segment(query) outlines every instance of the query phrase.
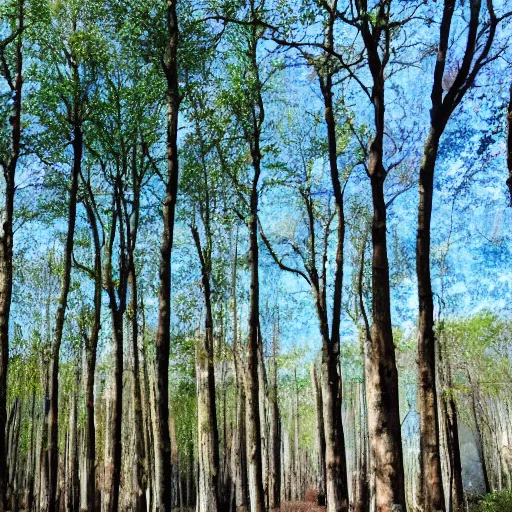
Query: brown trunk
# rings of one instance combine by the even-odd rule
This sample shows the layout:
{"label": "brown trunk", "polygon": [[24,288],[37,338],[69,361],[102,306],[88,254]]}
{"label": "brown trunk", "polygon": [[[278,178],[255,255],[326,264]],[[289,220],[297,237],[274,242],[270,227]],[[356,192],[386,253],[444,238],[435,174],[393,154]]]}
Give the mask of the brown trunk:
{"label": "brown trunk", "polygon": [[[24,27],[24,0],[18,0],[18,24],[16,32],[17,36],[10,41],[15,43],[14,79],[10,78],[8,82],[12,95],[12,106],[9,121],[11,127],[10,142],[10,151],[6,160],[0,160],[1,173],[0,173],[3,201],[1,205],[0,227],[0,512],[4,512],[8,477],[6,455],[7,449],[5,437],[7,414],[7,377],[9,354],[9,321],[12,293],[13,217],[13,208],[15,188],[15,174],[21,148],[21,125],[23,70],[22,42],[21,37]],[[10,44],[5,39],[2,44]],[[2,78],[8,78],[2,73]]]}
{"label": "brown trunk", "polygon": [[[113,401],[110,419],[107,423],[108,438],[111,444],[112,462],[109,478],[110,487],[109,491],[109,504],[106,512],[119,512],[119,502],[122,460],[122,431],[124,344],[123,319],[126,308],[128,270],[126,266],[126,254],[127,242],[124,222],[129,220],[124,217],[121,203],[122,185],[121,177],[118,173],[113,184],[112,209],[112,215],[110,231],[107,243],[104,277],[106,290],[109,298],[109,305],[111,321],[112,339],[114,350],[114,364]],[[113,243],[119,237],[119,266],[115,282],[112,265],[113,253]],[[116,228],[119,223],[119,232],[116,236]]]}
{"label": "brown trunk", "polygon": [[419,309],[418,332],[418,404],[420,423],[420,467],[419,502],[426,512],[436,512],[445,510],[445,503],[441,471],[439,429],[436,382],[436,351],[435,346],[433,296],[431,285],[430,264],[430,234],[434,173],[439,137],[437,132],[432,129],[425,145],[423,162],[420,170],[419,187],[418,227],[416,249],[416,267],[418,283]]}
{"label": "brown trunk", "polygon": [[79,365],[75,370],[75,388],[72,393],[71,397],[69,426],[68,439],[68,454],[67,458],[68,462],[67,479],[67,510],[72,511],[79,511],[80,496],[79,491],[80,487],[79,482],[78,451],[78,440],[77,411],[78,392],[80,380]]}
{"label": "brown trunk", "polygon": [[[448,512],[462,512],[464,499],[462,477],[462,469],[460,453],[458,422],[458,413],[456,404],[451,390],[453,386],[452,380],[450,363],[445,350],[445,346],[446,340],[439,344],[439,378],[441,386],[444,391],[441,403],[444,419],[444,429],[445,433],[448,463]],[[442,324],[440,330],[442,333]]]}
{"label": "brown trunk", "polygon": [[137,161],[136,146],[134,146],[132,161],[132,183],[133,195],[131,216],[127,215],[126,198],[123,197],[126,220],[128,224],[127,229],[128,238],[127,242],[128,256],[128,278],[130,290],[129,316],[130,320],[133,364],[133,379],[132,394],[134,413],[134,453],[133,476],[134,483],[133,504],[135,512],[146,510],[145,476],[146,458],[144,439],[144,432],[140,376],[139,349],[138,295],[137,278],[135,263],[135,253],[139,220],[140,196],[140,178],[137,172]]}
{"label": "brown trunk", "polygon": [[[203,292],[205,303],[205,335],[196,343],[196,369],[198,404],[198,453],[199,465],[197,507],[198,512],[217,512],[219,504],[219,445],[215,391],[213,321],[210,278],[211,266],[211,237],[209,221],[209,211],[204,220],[207,233],[206,249],[203,250],[197,228],[193,225],[192,232],[201,266]],[[209,204],[205,204],[205,208],[209,209]]]}
{"label": "brown trunk", "polygon": [[358,404],[359,428],[359,435],[357,441],[358,450],[357,479],[356,492],[353,499],[353,506],[354,512],[369,512],[370,508],[370,494],[368,474],[368,439],[366,425],[366,415],[364,381],[359,387],[360,391],[359,395],[359,399],[356,398]]}
{"label": "brown trunk", "polygon": [[123,371],[123,312],[119,310],[116,303],[111,299],[110,306],[111,310],[112,338],[114,349],[114,377],[113,392],[114,400],[110,420],[108,424],[109,435],[113,453],[113,461],[111,469],[110,489],[108,491],[110,495],[110,505],[107,512],[118,512],[119,508],[120,481],[121,475],[122,453],[122,441],[121,437],[122,417]]}
{"label": "brown trunk", "polygon": [[248,222],[249,234],[249,245],[248,264],[250,272],[250,287],[248,333],[244,370],[246,421],[246,435],[249,499],[251,512],[263,512],[265,508],[265,498],[264,494],[259,394],[258,356],[260,339],[259,330],[259,262],[258,239],[258,214],[259,192],[258,188],[261,171],[261,158],[260,143],[261,129],[264,118],[264,111],[256,52],[257,39],[256,24],[252,30],[252,41],[250,47],[250,54],[252,70],[256,77],[258,86],[257,103],[252,106],[252,130],[250,134],[246,132],[246,138],[249,145],[252,161],[253,173],[249,199],[250,215]]}
{"label": "brown trunk", "polygon": [[63,335],[65,315],[68,299],[68,294],[71,281],[72,257],[76,216],[78,184],[78,179],[81,169],[83,146],[82,130],[79,123],[73,127],[73,164],[69,196],[68,211],[68,224],[66,240],[64,251],[64,260],[61,286],[56,315],[53,337],[51,368],[49,378],[49,397],[45,398],[49,406],[47,413],[48,433],[48,461],[47,501],[46,508],[47,512],[56,511],[56,498],[58,474],[58,384],[60,347]]}
{"label": "brown trunk", "polygon": [[326,469],[326,499],[328,512],[348,512],[349,501],[345,443],[342,419],[342,386],[339,355],[341,310],[342,298],[345,225],[343,202],[343,195],[340,182],[337,159],[336,126],[334,116],[332,100],[332,74],[320,78],[320,85],[324,101],[325,113],[325,120],[327,127],[329,160],[331,179],[335,200],[338,225],[337,230],[337,242],[335,274],[334,278],[333,311],[331,333],[329,338],[327,319],[327,310],[325,296],[325,289],[321,292],[322,302],[320,321],[323,325],[323,354],[322,365],[325,376],[322,380],[324,405],[323,409],[326,447],[325,457]]}
{"label": "brown trunk", "polygon": [[236,387],[237,391],[236,398],[236,423],[235,427],[236,431],[233,441],[234,445],[232,452],[232,468],[234,492],[231,501],[234,503],[236,512],[246,512],[248,502],[247,469],[246,442],[245,434],[246,430],[245,425],[246,418],[244,385],[239,352],[238,327],[237,296],[236,284],[237,274],[238,244],[238,230],[237,230],[234,250],[232,276],[233,327],[233,356]]}
{"label": "brown trunk", "polygon": [[295,367],[294,372],[294,388],[295,393],[294,402],[294,413],[293,418],[294,426],[294,453],[293,457],[294,465],[293,469],[294,487],[294,494],[293,499],[297,501],[301,501],[303,497],[302,495],[303,491],[301,484],[301,467],[300,456],[299,433],[299,402],[298,391],[297,372]]}
{"label": "brown trunk", "polygon": [[160,252],[159,273],[159,309],[155,353],[156,381],[155,398],[156,404],[155,455],[155,487],[157,512],[171,512],[171,479],[172,475],[171,456],[171,445],[169,433],[169,395],[168,391],[169,375],[170,329],[171,273],[171,256],[173,241],[176,198],[178,187],[178,155],[177,151],[178,113],[180,101],[178,78],[177,50],[178,46],[178,21],[176,9],[176,0],[169,0],[167,8],[168,41],[163,63],[167,84],[167,179],[163,210],[163,232]]}
{"label": "brown trunk", "polygon": [[259,401],[260,423],[261,439],[262,461],[262,473],[265,501],[266,506],[268,506],[268,422],[267,413],[268,387],[267,376],[263,352],[263,342],[261,332],[261,327],[259,324],[258,329],[259,344],[258,342],[258,369],[259,391]]}
{"label": "brown trunk", "polygon": [[246,433],[250,508],[251,512],[263,512],[265,508],[262,459],[259,396],[258,362],[259,328],[259,279],[258,256],[258,228],[257,224],[258,206],[258,184],[260,173],[260,165],[261,155],[259,149],[259,133],[255,130],[253,145],[251,148],[254,172],[250,201],[251,215],[249,222],[250,237],[249,246],[249,265],[251,276],[248,337],[246,361],[244,374],[246,402]]}
{"label": "brown trunk", "polygon": [[371,330],[371,341],[367,355],[367,390],[369,435],[375,474],[376,512],[406,511],[399,403],[398,378],[391,320],[389,269],[387,253],[386,216],[386,205],[384,197],[384,188],[385,172],[383,165],[384,107],[384,83],[383,70],[379,69],[374,78],[372,98],[374,104],[376,133],[371,143],[368,164],[368,170],[371,182],[373,209],[372,234],[373,257],[372,266],[372,302],[373,322]]}
{"label": "brown trunk", "polygon": [[101,247],[96,216],[90,203],[93,199],[90,187],[88,187],[89,199],[84,202],[92,234],[94,250],[94,318],[89,336],[84,331],[87,358],[86,367],[86,408],[87,412],[86,425],[86,508],[87,512],[95,512],[96,508],[96,443],[94,394],[98,339],[101,325],[102,285],[103,287],[102,276]]}
{"label": "brown trunk", "polygon": [[317,438],[318,459],[317,478],[317,485],[318,495],[317,499],[318,505],[325,505],[326,496],[325,481],[325,472],[326,468],[325,463],[325,435],[323,415],[323,406],[322,387],[316,366],[317,365],[312,365],[311,370],[311,378],[315,400],[316,410],[316,418],[317,426],[316,430]]}
{"label": "brown trunk", "polygon": [[153,409],[151,397],[152,396],[151,387],[152,386],[148,367],[149,363],[147,351],[147,343],[145,337],[146,327],[144,306],[141,300],[141,311],[142,323],[141,327],[142,335],[143,374],[143,387],[142,385],[143,396],[142,396],[144,407],[143,407],[145,451],[147,455],[147,488],[149,492],[149,499],[147,499],[147,507],[148,511],[152,511],[154,498],[153,494],[154,486],[154,458],[148,455],[154,453],[153,430],[154,419],[153,418]]}
{"label": "brown trunk", "polygon": [[424,155],[419,175],[419,197],[416,250],[416,268],[418,284],[419,311],[418,318],[418,403],[420,430],[420,449],[419,460],[420,464],[418,497],[420,506],[427,512],[445,511],[445,502],[441,468],[439,423],[436,384],[436,340],[434,332],[434,322],[433,299],[430,270],[430,238],[434,176],[439,140],[445,125],[442,98],[442,85],[451,23],[454,7],[454,0],[445,0],[443,16],[440,28],[440,37],[432,91],[431,128],[424,146]]}
{"label": "brown trunk", "polygon": [[269,507],[271,510],[280,506],[281,483],[281,425],[278,398],[278,378],[277,359],[279,328],[279,323],[276,324],[273,345],[273,369],[272,374],[273,382],[272,389],[269,395],[270,406],[269,407],[269,447],[268,487]]}
{"label": "brown trunk", "polygon": [[476,404],[476,395],[477,391],[473,385],[471,377],[469,370],[468,371],[468,376],[470,384],[471,390],[471,401],[473,420],[474,420],[477,437],[477,442],[476,442],[478,454],[480,459],[484,481],[485,488],[485,492],[490,493],[492,489],[491,488],[487,466],[484,450],[484,443],[483,434],[480,422],[477,411]]}

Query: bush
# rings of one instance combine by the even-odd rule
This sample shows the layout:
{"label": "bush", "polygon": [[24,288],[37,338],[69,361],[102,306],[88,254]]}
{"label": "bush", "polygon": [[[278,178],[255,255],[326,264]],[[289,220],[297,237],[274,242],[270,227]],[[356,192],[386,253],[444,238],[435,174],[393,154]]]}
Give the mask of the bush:
{"label": "bush", "polygon": [[503,491],[501,492],[495,492],[485,495],[480,502],[476,512],[512,512],[512,491]]}

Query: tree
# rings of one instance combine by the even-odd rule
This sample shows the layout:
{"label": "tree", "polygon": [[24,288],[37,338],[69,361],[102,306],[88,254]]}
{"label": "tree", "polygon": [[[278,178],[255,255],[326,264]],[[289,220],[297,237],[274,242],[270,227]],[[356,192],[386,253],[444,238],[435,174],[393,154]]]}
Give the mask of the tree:
{"label": "tree", "polygon": [[438,49],[431,95],[430,128],[424,147],[424,154],[419,175],[419,190],[418,223],[416,249],[416,264],[418,283],[419,311],[418,330],[418,397],[420,417],[420,502],[426,511],[445,510],[439,449],[439,428],[435,374],[435,352],[434,311],[430,267],[430,239],[434,175],[440,139],[453,112],[461,102],[468,89],[473,86],[480,70],[487,64],[498,57],[503,50],[499,50],[493,55],[491,51],[498,24],[509,13],[500,18],[494,13],[493,1],[487,3],[488,21],[481,20],[481,1],[474,1],[469,4],[470,15],[467,30],[467,41],[463,56],[456,68],[446,70],[452,22],[455,8],[455,0],[445,0],[441,23]]}
{"label": "tree", "polygon": [[[0,245],[0,512],[4,510],[6,497],[7,481],[6,448],[5,438],[7,415],[7,376],[9,356],[9,321],[12,293],[13,217],[16,169],[21,152],[21,124],[23,73],[23,34],[25,27],[25,5],[23,0],[19,0],[14,5],[11,13],[10,5],[5,13],[11,28],[10,33],[0,41],[0,60],[1,64],[0,77],[7,83],[11,105],[6,111],[10,128],[8,136],[5,140],[2,133],[2,143],[0,147],[0,166],[2,170],[0,187],[2,200],[0,207],[1,216]],[[4,143],[6,139],[10,142],[9,147]],[[11,57],[11,47],[15,47]],[[3,124],[4,112],[1,112]]]}
{"label": "tree", "polygon": [[167,7],[167,21],[168,39],[163,58],[163,68],[167,86],[166,94],[167,104],[167,173],[165,185],[165,195],[163,205],[163,232],[160,252],[159,273],[159,292],[158,296],[159,310],[155,354],[156,380],[155,399],[156,403],[155,476],[157,508],[159,512],[171,512],[171,486],[169,480],[171,473],[171,449],[169,431],[169,409],[168,403],[170,332],[171,270],[171,256],[173,243],[176,199],[178,190],[178,149],[177,145],[178,127],[178,113],[181,100],[178,79],[178,56],[179,30],[176,0],[169,0]]}

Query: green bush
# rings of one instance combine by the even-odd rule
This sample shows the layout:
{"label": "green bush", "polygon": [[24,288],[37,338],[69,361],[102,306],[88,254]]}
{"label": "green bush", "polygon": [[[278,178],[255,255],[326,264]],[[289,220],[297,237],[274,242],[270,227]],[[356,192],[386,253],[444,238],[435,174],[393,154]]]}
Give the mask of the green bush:
{"label": "green bush", "polygon": [[500,492],[495,492],[485,495],[482,499],[477,509],[478,512],[512,512],[512,491],[504,491]]}

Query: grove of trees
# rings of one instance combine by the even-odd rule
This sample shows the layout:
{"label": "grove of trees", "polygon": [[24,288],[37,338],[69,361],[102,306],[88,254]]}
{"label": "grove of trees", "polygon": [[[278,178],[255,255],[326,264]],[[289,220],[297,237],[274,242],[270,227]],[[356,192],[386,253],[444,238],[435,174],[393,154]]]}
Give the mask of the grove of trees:
{"label": "grove of trees", "polygon": [[317,510],[332,512],[447,512],[512,510],[512,2],[501,0],[0,0],[0,511],[255,512]]}

